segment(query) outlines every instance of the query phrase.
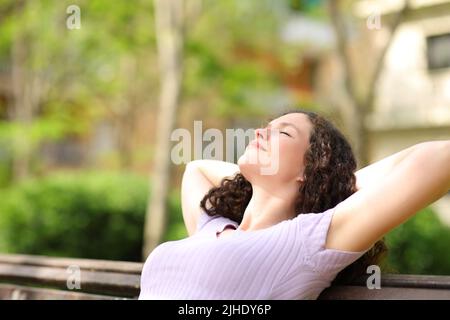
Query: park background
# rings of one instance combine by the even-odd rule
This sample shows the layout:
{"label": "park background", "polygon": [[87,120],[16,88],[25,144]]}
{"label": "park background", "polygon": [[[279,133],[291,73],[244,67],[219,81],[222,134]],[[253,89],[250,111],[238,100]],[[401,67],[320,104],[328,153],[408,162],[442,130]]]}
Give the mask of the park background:
{"label": "park background", "polygon": [[[293,0],[117,0],[0,0],[0,253],[18,253],[83,258],[140,261],[160,242],[186,237],[180,206],[180,182],[184,167],[170,162],[170,133],[178,127],[192,131],[194,120],[202,120],[203,129],[257,128],[271,116],[288,109],[298,108],[315,111],[331,119],[349,138],[361,167],[419,142],[450,138],[450,1],[434,0],[361,0],[357,1]],[[384,268],[390,272],[450,275],[450,195],[446,195],[388,234],[386,238],[390,251]]]}

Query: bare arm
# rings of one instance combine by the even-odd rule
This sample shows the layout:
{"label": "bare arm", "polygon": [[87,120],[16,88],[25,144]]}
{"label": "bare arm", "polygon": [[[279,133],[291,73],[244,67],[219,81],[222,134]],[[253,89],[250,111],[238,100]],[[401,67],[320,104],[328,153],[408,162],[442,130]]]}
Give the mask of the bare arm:
{"label": "bare arm", "polygon": [[195,234],[197,222],[200,214],[200,202],[207,192],[212,188],[219,185],[221,181],[224,177],[231,176],[238,172],[239,170],[238,166],[234,164],[215,160],[196,160],[188,163],[186,166],[182,181],[181,194],[183,218],[189,235]]}
{"label": "bare arm", "polygon": [[379,183],[389,175],[399,163],[421,144],[416,144],[382,159],[359,170],[355,172],[356,180],[356,186],[358,190]]}
{"label": "bare arm", "polygon": [[391,159],[377,165],[369,169],[370,165],[364,173],[359,173],[360,177],[365,177],[365,183],[360,182],[361,189],[345,200],[338,204],[328,234],[326,247],[343,250],[354,251],[361,251],[369,248],[379,239],[388,232],[408,219],[418,211],[445,195],[450,188],[450,140],[443,141],[433,141],[417,144],[407,152],[403,153],[398,162]]}
{"label": "bare arm", "polygon": [[220,182],[226,177],[232,176],[236,173],[239,172],[239,168],[237,164],[222,161],[214,160],[197,160],[190,163],[195,166],[196,166],[206,179],[214,186],[219,186]]}

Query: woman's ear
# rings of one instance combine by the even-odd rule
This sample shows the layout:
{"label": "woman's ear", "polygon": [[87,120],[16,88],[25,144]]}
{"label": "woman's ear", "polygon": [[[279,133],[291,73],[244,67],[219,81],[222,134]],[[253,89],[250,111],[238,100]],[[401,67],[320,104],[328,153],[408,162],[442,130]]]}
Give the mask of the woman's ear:
{"label": "woman's ear", "polygon": [[302,182],[304,182],[304,178],[302,176],[298,176],[296,179],[296,181],[304,183]]}

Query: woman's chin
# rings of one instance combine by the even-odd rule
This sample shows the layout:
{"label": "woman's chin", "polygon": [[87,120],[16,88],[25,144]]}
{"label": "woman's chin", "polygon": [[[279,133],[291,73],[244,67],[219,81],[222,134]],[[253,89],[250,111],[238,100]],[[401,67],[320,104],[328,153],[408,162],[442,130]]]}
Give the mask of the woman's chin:
{"label": "woman's chin", "polygon": [[263,167],[260,162],[254,161],[249,161],[253,159],[249,159],[245,154],[239,158],[237,164],[238,164],[240,173],[249,181],[251,182],[252,178],[253,177],[261,175],[261,168]]}

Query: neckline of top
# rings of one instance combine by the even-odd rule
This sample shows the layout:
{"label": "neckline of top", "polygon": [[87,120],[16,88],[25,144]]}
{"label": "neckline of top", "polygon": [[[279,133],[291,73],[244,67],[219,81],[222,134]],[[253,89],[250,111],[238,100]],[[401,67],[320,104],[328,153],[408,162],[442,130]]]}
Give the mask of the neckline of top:
{"label": "neckline of top", "polygon": [[230,229],[234,229],[235,233],[236,231],[240,231],[242,230],[238,230],[238,226],[237,226],[233,224],[229,223],[224,226],[217,229],[216,232],[216,239],[220,239],[222,237],[220,236],[225,230]]}

